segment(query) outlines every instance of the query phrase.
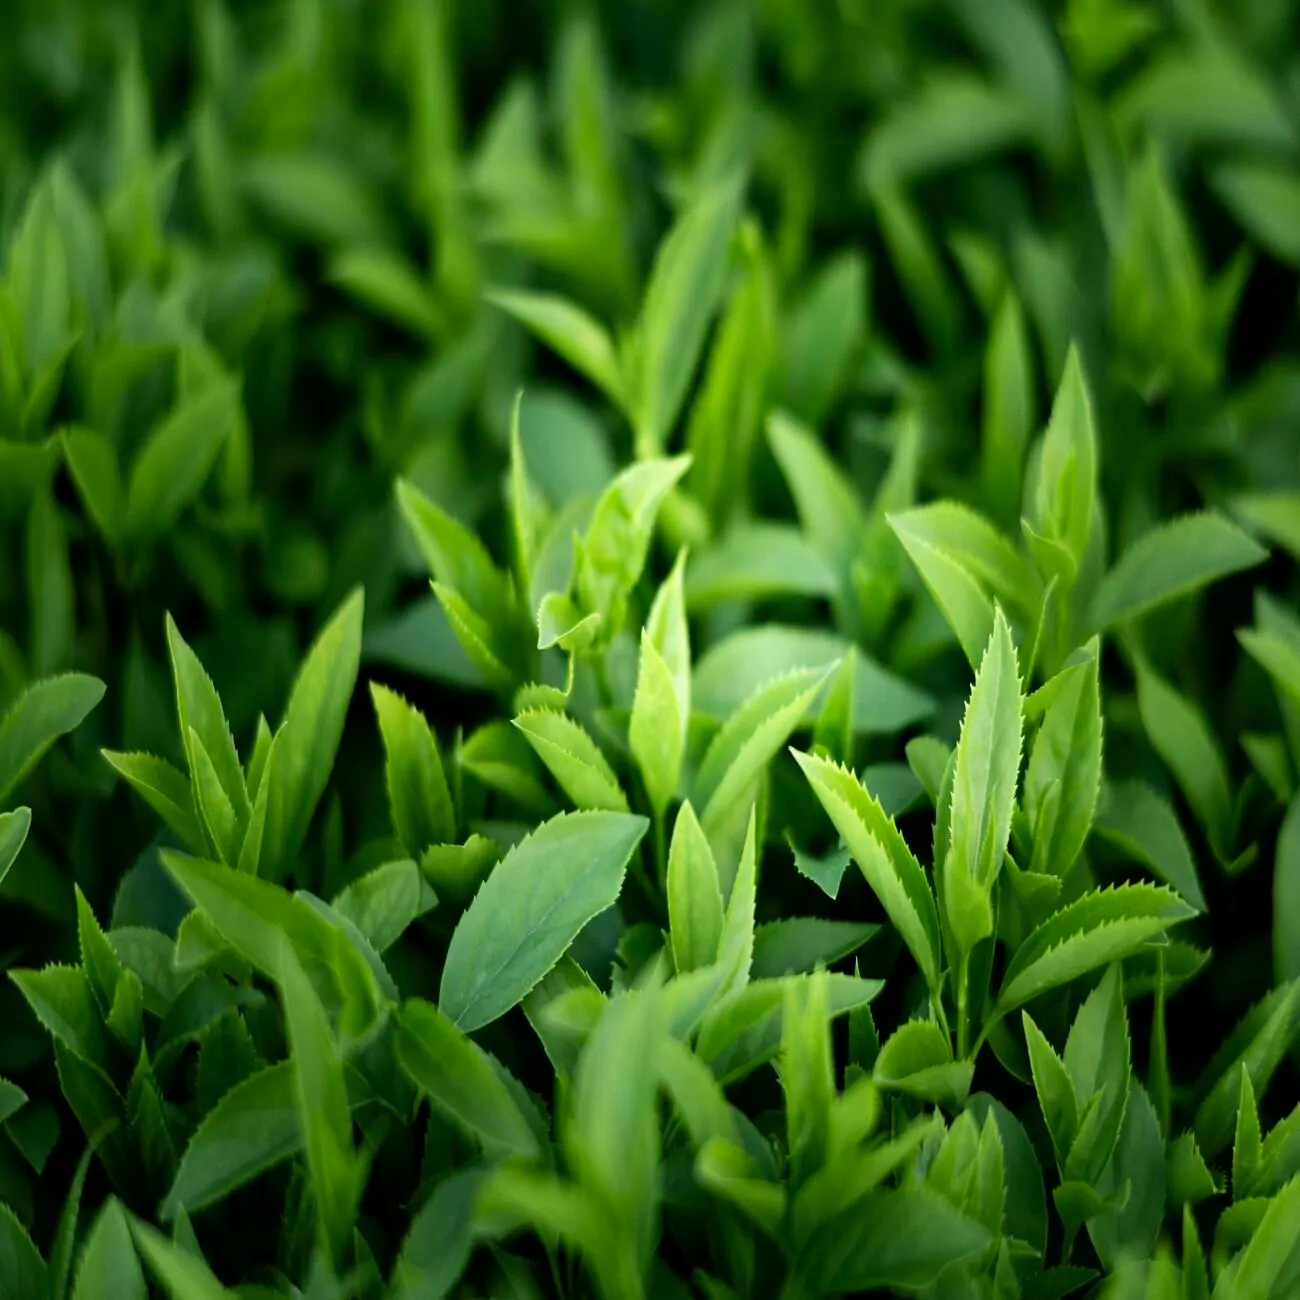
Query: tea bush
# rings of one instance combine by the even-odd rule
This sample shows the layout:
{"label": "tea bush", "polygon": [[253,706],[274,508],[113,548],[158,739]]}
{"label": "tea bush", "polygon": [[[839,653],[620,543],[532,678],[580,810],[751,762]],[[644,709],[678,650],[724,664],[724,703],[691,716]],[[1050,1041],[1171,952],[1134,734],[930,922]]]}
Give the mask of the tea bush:
{"label": "tea bush", "polygon": [[515,5],[502,0],[13,0],[0,11],[0,771],[0,1295],[17,1299],[595,1297],[605,1300],[913,1294],[936,1300],[1294,1300],[1300,1290],[1300,13],[1292,0],[631,0]]}

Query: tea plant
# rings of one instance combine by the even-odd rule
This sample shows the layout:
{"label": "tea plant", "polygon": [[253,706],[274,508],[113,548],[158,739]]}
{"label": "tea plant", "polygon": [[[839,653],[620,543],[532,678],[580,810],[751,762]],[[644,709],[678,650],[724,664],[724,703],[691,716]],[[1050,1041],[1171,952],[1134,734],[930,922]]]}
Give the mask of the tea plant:
{"label": "tea plant", "polygon": [[1286,1300],[1300,1292],[1300,458],[1296,455],[1297,10],[1289,1],[998,0],[811,6],[785,0],[519,6],[420,0],[66,4],[0,12],[0,702],[0,918],[7,958],[0,1054],[0,1294],[24,1300],[245,1297],[812,1297],[887,1293],[941,1300]]}

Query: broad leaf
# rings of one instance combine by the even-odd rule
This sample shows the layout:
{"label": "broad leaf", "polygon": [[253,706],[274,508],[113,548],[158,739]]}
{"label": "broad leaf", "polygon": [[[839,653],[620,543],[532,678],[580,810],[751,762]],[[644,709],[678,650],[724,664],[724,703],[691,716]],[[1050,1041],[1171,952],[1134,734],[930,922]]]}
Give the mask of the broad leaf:
{"label": "broad leaf", "polygon": [[101,680],[79,673],[68,674],[40,680],[27,687],[9,707],[0,723],[0,800],[4,799],[27,775],[56,740],[76,728],[103,698],[105,687]]}

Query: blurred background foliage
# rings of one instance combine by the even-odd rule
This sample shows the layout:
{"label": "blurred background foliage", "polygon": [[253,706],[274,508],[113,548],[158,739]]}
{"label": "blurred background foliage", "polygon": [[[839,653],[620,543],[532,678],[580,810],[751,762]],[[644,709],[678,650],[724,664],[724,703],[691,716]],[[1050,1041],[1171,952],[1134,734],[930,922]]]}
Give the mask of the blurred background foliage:
{"label": "blurred background foliage", "polygon": [[[752,617],[826,624],[937,700],[941,730],[953,733],[968,679],[958,646],[880,519],[884,510],[941,495],[971,503],[1011,529],[1021,514],[1014,483],[1076,339],[1096,400],[1107,548],[1112,556],[1167,514],[1215,505],[1281,548],[1261,578],[1279,599],[1295,599],[1300,487],[1300,12],[1293,0],[611,0],[607,3],[422,0],[6,0],[0,27],[0,706],[35,677],[76,667],[109,683],[107,701],[29,785],[37,816],[29,848],[4,884],[7,963],[73,950],[72,878],[115,924],[128,924],[154,875],[152,815],[115,783],[99,746],[175,755],[163,612],[171,611],[215,679],[241,750],[282,701],[306,640],[355,584],[366,586],[365,671],[408,691],[446,735],[494,715],[492,696],[449,628],[391,492],[400,474],[506,554],[502,495],[512,403],[523,388],[522,437],[535,483],[555,511],[590,496],[645,445],[611,400],[541,345],[487,294],[513,288],[562,292],[623,336],[631,329],[659,240],[691,201],[739,175],[744,199],[723,279],[698,284],[710,333],[681,415],[659,432],[663,449],[695,452],[655,572],[687,541],[722,595],[695,581],[696,659]],[[1238,738],[1277,725],[1267,676],[1239,651],[1232,631],[1253,619],[1249,577],[1145,623],[1143,652],[1206,709],[1240,794],[1238,849],[1268,843],[1294,779],[1284,750],[1255,763]],[[778,405],[814,429],[861,490],[866,540],[824,584],[750,565],[734,537],[756,521],[788,523],[797,511],[762,420]],[[350,851],[387,832],[377,737],[360,691],[327,810],[311,842],[311,870],[344,884]],[[1268,872],[1212,881],[1217,1001],[1234,1010],[1269,987]],[[1106,658],[1108,768],[1159,771],[1143,733],[1127,655]],[[22,1072],[46,1050],[43,1034],[4,982],[0,1073]],[[871,741],[865,758],[899,757],[893,737]]]}

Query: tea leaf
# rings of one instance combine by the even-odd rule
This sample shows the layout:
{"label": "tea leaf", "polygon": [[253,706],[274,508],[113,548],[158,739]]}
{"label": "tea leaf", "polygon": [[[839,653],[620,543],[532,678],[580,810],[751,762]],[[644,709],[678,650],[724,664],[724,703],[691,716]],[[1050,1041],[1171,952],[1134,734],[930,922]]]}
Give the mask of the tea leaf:
{"label": "tea leaf", "polygon": [[0,723],[0,800],[4,799],[30,772],[58,738],[75,729],[96,706],[104,695],[105,685],[95,678],[77,672],[39,680],[27,687],[9,706]]}
{"label": "tea leaf", "polygon": [[547,709],[534,709],[517,715],[512,724],[520,730],[578,809],[604,810],[627,813],[627,800],[610,765],[601,751],[581,725],[558,711]]}
{"label": "tea leaf", "polygon": [[370,690],[384,743],[386,759],[385,772],[391,818],[399,839],[408,852],[417,854],[429,845],[447,843],[455,837],[456,818],[436,738],[424,715],[394,691],[372,682]]}
{"label": "tea leaf", "polygon": [[941,986],[941,946],[938,915],[933,894],[923,871],[892,821],[850,771],[823,759],[795,752],[795,757],[817,796],[921,970],[930,988],[936,992]]}
{"label": "tea leaf", "polygon": [[72,1292],[72,1300],[147,1300],[148,1294],[144,1274],[134,1248],[126,1216],[120,1202],[109,1197],[97,1216],[83,1246]]}
{"label": "tea leaf", "polygon": [[718,946],[723,932],[723,903],[716,864],[707,840],[688,801],[681,806],[675,824],[668,858],[666,889],[672,949],[676,970],[683,973],[711,965],[718,957]]}
{"label": "tea leaf", "polygon": [[103,749],[102,755],[159,816],[189,851],[199,853],[206,852],[206,843],[194,810],[190,783],[182,773],[164,760],[142,753],[120,753]]}
{"label": "tea leaf", "polygon": [[1275,977],[1280,984],[1300,979],[1300,800],[1293,800],[1287,811],[1277,839],[1273,893],[1273,940]]}
{"label": "tea leaf", "polygon": [[439,1006],[458,1028],[468,1032],[494,1021],[519,1002],[563,954],[583,926],[617,899],[628,861],[649,825],[644,818],[613,812],[581,812],[554,817],[514,847],[494,869],[476,895],[453,934],[443,972]]}
{"label": "tea leaf", "polygon": [[1089,893],[1053,914],[1028,936],[1016,952],[1006,970],[994,1013],[998,1017],[1045,991],[1134,952],[1148,940],[1195,913],[1170,890],[1152,885],[1128,884]]}
{"label": "tea leaf", "polygon": [[1089,621],[1094,630],[1103,631],[1136,618],[1233,573],[1260,564],[1267,553],[1220,514],[1206,513],[1180,517],[1142,535],[1118,560],[1099,585],[1090,607]]}
{"label": "tea leaf", "polygon": [[1114,844],[1127,854],[1144,863],[1164,882],[1173,886],[1190,905],[1203,913],[1206,905],[1194,861],[1173,809],[1144,783],[1129,781],[1104,787],[1097,811],[1096,833]]}
{"label": "tea leaf", "polygon": [[414,1083],[451,1119],[482,1143],[488,1153],[495,1156],[531,1158],[540,1153],[537,1138],[491,1059],[431,1004],[413,999],[402,1010],[396,1041],[397,1058]]}
{"label": "tea leaf", "polygon": [[266,779],[270,784],[259,871],[273,879],[282,879],[292,866],[330,774],[359,666],[364,598],[359,590],[349,597],[313,642],[295,679]]}
{"label": "tea leaf", "polygon": [[11,812],[0,814],[0,884],[4,880],[26,841],[31,822],[31,812],[29,808],[19,807]]}

